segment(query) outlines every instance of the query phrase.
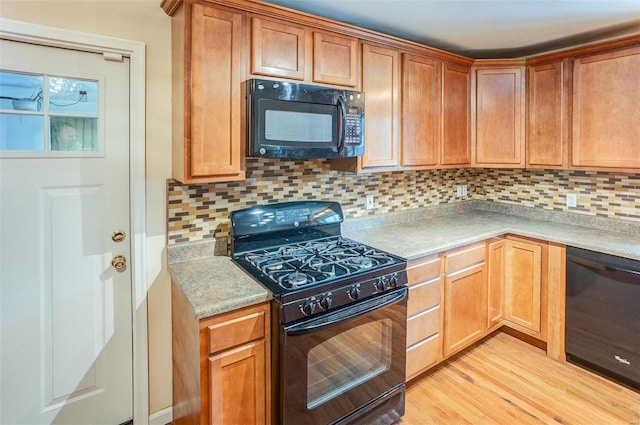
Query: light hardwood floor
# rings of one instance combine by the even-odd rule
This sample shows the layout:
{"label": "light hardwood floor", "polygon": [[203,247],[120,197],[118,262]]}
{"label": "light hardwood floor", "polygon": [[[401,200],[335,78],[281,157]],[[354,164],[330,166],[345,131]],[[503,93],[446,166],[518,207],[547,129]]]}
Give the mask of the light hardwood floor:
{"label": "light hardwood floor", "polygon": [[471,349],[411,381],[407,387],[406,414],[398,424],[405,425],[452,424],[497,424],[514,425],[518,424],[611,425],[617,424],[640,425],[640,393],[616,384],[571,364],[563,364],[547,358],[543,351],[504,333],[497,333]]}

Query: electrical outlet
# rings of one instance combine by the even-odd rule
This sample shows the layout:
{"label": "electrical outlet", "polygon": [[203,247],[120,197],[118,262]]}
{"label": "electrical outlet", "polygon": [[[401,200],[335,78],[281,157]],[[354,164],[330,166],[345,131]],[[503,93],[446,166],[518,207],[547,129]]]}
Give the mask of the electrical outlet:
{"label": "electrical outlet", "polygon": [[569,207],[577,207],[577,195],[575,194],[566,194],[566,206]]}
{"label": "electrical outlet", "polygon": [[374,201],[374,196],[372,195],[366,195],[366,209],[373,209],[375,208]]}
{"label": "electrical outlet", "polygon": [[466,197],[467,195],[467,185],[463,185],[462,188],[462,196]]}
{"label": "electrical outlet", "polygon": [[459,197],[467,196],[467,186],[465,185],[457,185],[456,188],[456,196]]}

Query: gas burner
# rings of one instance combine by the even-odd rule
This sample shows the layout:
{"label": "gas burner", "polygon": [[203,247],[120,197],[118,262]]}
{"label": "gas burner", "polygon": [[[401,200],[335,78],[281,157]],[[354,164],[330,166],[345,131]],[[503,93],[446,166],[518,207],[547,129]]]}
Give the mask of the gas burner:
{"label": "gas burner", "polygon": [[281,270],[283,267],[283,263],[279,261],[274,261],[274,262],[266,264],[265,267],[267,271],[274,271]]}
{"label": "gas burner", "polygon": [[294,288],[298,288],[304,286],[309,281],[309,277],[306,274],[296,271],[284,277],[284,281],[289,287]]}
{"label": "gas burner", "polygon": [[367,257],[354,257],[347,260],[346,259],[346,264],[353,267],[360,269],[366,269],[370,268],[374,265],[374,261],[371,258]]}
{"label": "gas burner", "polygon": [[316,269],[323,265],[325,262],[326,261],[321,258],[317,257],[312,257],[307,263],[308,266],[312,268]]}

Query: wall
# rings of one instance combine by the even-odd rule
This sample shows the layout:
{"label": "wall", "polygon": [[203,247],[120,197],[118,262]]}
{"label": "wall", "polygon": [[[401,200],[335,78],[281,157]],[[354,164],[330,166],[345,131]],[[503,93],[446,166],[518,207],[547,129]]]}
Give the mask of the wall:
{"label": "wall", "polygon": [[146,150],[148,263],[148,296],[150,413],[172,405],[171,380],[171,327],[169,279],[166,269],[164,248],[166,239],[166,179],[170,175],[171,93],[171,20],[159,6],[159,0],[104,1],[100,0],[78,1],[54,0],[47,1],[33,0],[2,0],[0,6],[0,16],[8,19],[144,42],[146,46]]}
{"label": "wall", "polygon": [[[474,169],[413,171],[352,175],[330,170],[329,161],[285,161],[254,158],[247,160],[247,177],[246,181],[203,185],[181,185],[173,180],[168,186],[169,221],[169,245],[184,242],[228,237],[230,233],[229,215],[231,211],[262,203],[320,199],[340,202],[346,217],[351,218],[455,202],[468,199],[477,199],[619,219],[640,221],[640,174],[616,174],[601,172],[554,171],[546,170]],[[566,208],[565,195],[568,191],[578,195],[578,208]],[[366,194],[374,194],[376,207],[373,211],[364,208]],[[468,197],[456,197],[456,185],[468,185]]]}

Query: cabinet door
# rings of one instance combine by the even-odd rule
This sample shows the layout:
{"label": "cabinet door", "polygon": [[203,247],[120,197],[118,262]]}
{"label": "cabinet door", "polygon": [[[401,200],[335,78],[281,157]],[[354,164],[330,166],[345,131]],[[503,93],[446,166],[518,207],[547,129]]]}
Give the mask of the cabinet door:
{"label": "cabinet door", "polygon": [[305,76],[305,28],[288,24],[275,22],[254,17],[252,21],[251,66],[251,73],[254,74],[288,78],[289,79],[303,80]]}
{"label": "cabinet door", "polygon": [[640,169],[640,110],[639,106],[640,88],[640,46],[576,59],[574,63],[573,76],[572,148],[572,165],[579,167],[602,167]]}
{"label": "cabinet door", "polygon": [[452,64],[444,62],[442,75],[443,83],[442,112],[442,138],[441,161],[442,165],[463,165],[471,163],[470,120],[470,67]]}
{"label": "cabinet door", "polygon": [[441,93],[441,65],[440,61],[416,55],[403,54],[402,81],[402,124],[401,143],[402,149],[401,166],[434,166],[438,164],[440,139]]}
{"label": "cabinet door", "polygon": [[354,87],[357,85],[357,39],[355,38],[323,33],[319,32],[314,32],[313,61],[313,82]]}
{"label": "cabinet door", "polygon": [[484,335],[486,318],[486,284],[485,265],[482,263],[445,276],[445,298],[444,311],[445,315],[444,328],[444,356],[446,357],[476,341]]}
{"label": "cabinet door", "polygon": [[488,298],[488,306],[487,327],[490,329],[500,324],[504,318],[503,309],[505,272],[504,271],[504,255],[505,240],[497,240],[488,244],[487,258]]}
{"label": "cabinet door", "polygon": [[505,272],[506,276],[505,283],[505,319],[536,332],[541,332],[541,304],[542,250],[541,246],[507,239],[505,243]]}
{"label": "cabinet door", "polygon": [[393,167],[398,165],[398,127],[399,105],[398,100],[399,54],[397,50],[367,44],[363,44],[362,50],[363,54],[363,91],[365,95],[365,151],[362,160],[362,168],[373,167]]}
{"label": "cabinet door", "polygon": [[476,113],[475,164],[482,166],[495,166],[524,167],[524,144],[525,138],[523,68],[518,66],[513,68],[481,69],[476,70],[477,81],[476,88]]}
{"label": "cabinet door", "polygon": [[567,165],[566,157],[566,147],[564,135],[565,113],[564,102],[563,63],[559,61],[554,63],[530,67],[528,71],[528,104],[527,165],[532,168],[562,167]]}
{"label": "cabinet door", "polygon": [[266,387],[265,340],[262,339],[240,347],[209,357],[209,371],[210,421],[211,425],[246,424],[266,424],[269,419],[265,416],[267,399],[266,394]]}
{"label": "cabinet door", "polygon": [[245,177],[242,170],[241,125],[241,76],[243,75],[242,42],[243,15],[193,3],[192,16],[191,47],[190,112],[190,134],[185,145],[185,160],[188,172],[187,181],[215,181],[216,179],[229,180],[236,176]]}

